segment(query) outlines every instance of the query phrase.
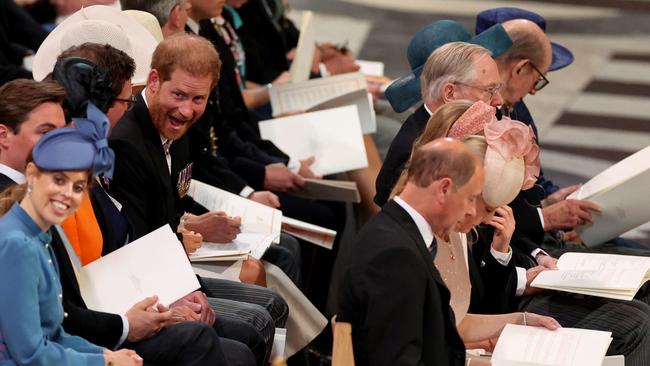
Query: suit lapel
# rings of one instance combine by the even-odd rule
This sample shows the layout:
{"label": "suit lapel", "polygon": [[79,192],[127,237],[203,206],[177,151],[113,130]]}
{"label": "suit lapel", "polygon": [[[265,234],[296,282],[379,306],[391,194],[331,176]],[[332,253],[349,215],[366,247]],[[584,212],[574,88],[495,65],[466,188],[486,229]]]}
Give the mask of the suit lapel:
{"label": "suit lapel", "polygon": [[415,245],[418,252],[422,258],[428,270],[438,285],[443,287],[446,292],[447,288],[438,271],[435,267],[430,253],[415,223],[409,214],[398,204],[391,199],[382,209],[398,223],[408,234],[412,241]]}
{"label": "suit lapel", "polygon": [[[143,133],[145,139],[144,143],[151,162],[156,173],[156,177],[163,186],[166,191],[173,193],[172,181],[160,138],[160,134],[153,124],[147,107],[141,95],[138,95],[138,102],[134,109],[135,119]],[[166,195],[166,199],[167,209],[174,207],[173,202],[170,198],[170,195]]]}

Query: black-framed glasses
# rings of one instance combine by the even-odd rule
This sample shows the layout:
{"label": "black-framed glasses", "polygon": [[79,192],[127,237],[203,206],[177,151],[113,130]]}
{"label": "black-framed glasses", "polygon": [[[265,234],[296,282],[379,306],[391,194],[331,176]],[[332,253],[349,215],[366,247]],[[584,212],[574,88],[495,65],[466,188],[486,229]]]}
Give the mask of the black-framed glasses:
{"label": "black-framed glasses", "polygon": [[497,84],[492,86],[485,87],[481,87],[468,84],[460,82],[454,82],[454,84],[462,85],[468,87],[472,88],[486,92],[490,94],[490,100],[494,99],[494,98],[498,92],[502,89],[503,85],[502,83]]}
{"label": "black-framed glasses", "polygon": [[539,69],[539,68],[535,66],[533,62],[529,61],[530,66],[540,75],[534,86],[535,91],[539,91],[551,82],[545,77],[545,76]]}
{"label": "black-framed glasses", "polygon": [[127,104],[127,111],[131,110],[134,106],[136,104],[137,100],[136,96],[132,95],[127,99],[119,98],[115,98],[115,101],[123,102]]}

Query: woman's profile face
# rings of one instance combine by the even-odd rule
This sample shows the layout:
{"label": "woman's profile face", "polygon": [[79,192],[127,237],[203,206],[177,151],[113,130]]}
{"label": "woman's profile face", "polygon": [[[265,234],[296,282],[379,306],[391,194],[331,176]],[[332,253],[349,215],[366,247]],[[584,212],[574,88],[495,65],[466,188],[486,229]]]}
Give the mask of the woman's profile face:
{"label": "woman's profile face", "polygon": [[489,222],[495,212],[495,208],[487,206],[481,195],[476,201],[476,215],[472,216],[466,216],[465,220],[460,222],[456,227],[455,231],[463,233],[467,233],[474,227],[482,223]]}
{"label": "woman's profile face", "polygon": [[34,215],[33,219],[39,226],[45,230],[53,225],[62,223],[65,219],[77,209],[87,189],[89,174],[87,171],[72,171],[50,172],[39,171],[31,162],[31,170],[28,166],[27,176],[27,180],[31,189],[26,198],[32,209],[28,211]]}

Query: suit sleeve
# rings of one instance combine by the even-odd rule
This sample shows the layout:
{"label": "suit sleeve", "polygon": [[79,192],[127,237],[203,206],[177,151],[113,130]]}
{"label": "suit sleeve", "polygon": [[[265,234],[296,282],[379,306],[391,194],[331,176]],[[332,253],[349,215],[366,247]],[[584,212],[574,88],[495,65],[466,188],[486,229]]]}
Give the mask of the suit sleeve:
{"label": "suit sleeve", "polygon": [[95,311],[77,305],[68,299],[64,287],[64,301],[63,303],[64,309],[68,316],[64,319],[63,326],[68,333],[77,335],[97,345],[110,349],[114,349],[122,335],[123,327],[122,319],[119,315]]}
{"label": "suit sleeve", "polygon": [[147,188],[150,184],[147,179],[147,174],[154,176],[138,159],[141,154],[126,141],[117,139],[115,140],[110,140],[110,147],[114,150],[116,163],[112,180],[109,187],[110,191],[122,205],[133,226],[136,239],[146,234],[156,228],[149,228],[148,222],[146,217],[148,210],[149,201]]}
{"label": "suit sleeve", "polygon": [[367,326],[367,333],[365,337],[366,348],[369,352],[369,364],[390,366],[423,365],[422,352],[423,317],[422,312],[425,302],[426,284],[423,280],[428,276],[423,266],[408,248],[393,248],[382,253],[356,273],[348,273],[359,300],[366,303],[366,312],[364,322]]}

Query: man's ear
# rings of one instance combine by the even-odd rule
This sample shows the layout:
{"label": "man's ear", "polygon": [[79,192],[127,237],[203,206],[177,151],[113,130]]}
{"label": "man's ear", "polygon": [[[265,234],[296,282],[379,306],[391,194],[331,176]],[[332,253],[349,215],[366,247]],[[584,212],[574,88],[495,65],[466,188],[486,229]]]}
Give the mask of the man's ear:
{"label": "man's ear", "polygon": [[524,71],[525,67],[527,66],[530,61],[529,59],[522,59],[516,62],[515,62],[511,70],[511,75],[514,76],[521,76],[521,75]]}
{"label": "man's ear", "polygon": [[183,11],[182,6],[178,4],[174,6],[170,12],[168,19],[169,24],[171,29],[176,30],[182,30],[184,26],[184,25],[180,24],[180,11]]}
{"label": "man's ear", "polygon": [[4,149],[8,149],[8,138],[10,133],[12,133],[11,129],[7,126],[4,124],[0,124],[0,148]]}
{"label": "man's ear", "polygon": [[160,85],[160,77],[159,73],[156,69],[152,69],[149,73],[147,81],[147,88],[150,92],[154,94],[157,93]]}
{"label": "man's ear", "polygon": [[441,95],[444,103],[447,103],[456,99],[454,94],[456,89],[454,84],[450,82],[446,82],[441,88]]}

